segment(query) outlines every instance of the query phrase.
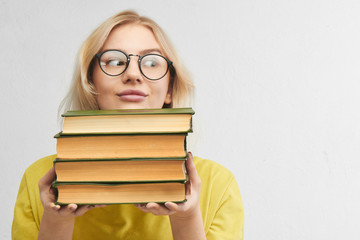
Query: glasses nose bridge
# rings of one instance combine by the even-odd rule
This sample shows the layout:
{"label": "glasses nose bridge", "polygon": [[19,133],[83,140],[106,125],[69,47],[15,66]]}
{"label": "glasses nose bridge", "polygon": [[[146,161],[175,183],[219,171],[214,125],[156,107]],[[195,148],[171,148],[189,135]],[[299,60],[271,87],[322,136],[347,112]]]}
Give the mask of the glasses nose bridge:
{"label": "glasses nose bridge", "polygon": [[141,56],[137,54],[128,54],[129,58],[129,63],[131,59],[130,57],[135,56],[133,57],[138,57],[138,62],[140,62],[141,58]]}
{"label": "glasses nose bridge", "polygon": [[141,68],[140,64],[142,56],[137,54],[128,54],[128,65],[130,65],[131,57],[138,57],[138,62],[137,60],[138,66],[141,72]]}
{"label": "glasses nose bridge", "polygon": [[140,67],[141,56],[137,54],[128,54],[128,63],[126,69],[127,71],[131,61],[131,57],[138,57],[138,60],[136,66],[137,64],[138,69],[142,75],[141,65]]}

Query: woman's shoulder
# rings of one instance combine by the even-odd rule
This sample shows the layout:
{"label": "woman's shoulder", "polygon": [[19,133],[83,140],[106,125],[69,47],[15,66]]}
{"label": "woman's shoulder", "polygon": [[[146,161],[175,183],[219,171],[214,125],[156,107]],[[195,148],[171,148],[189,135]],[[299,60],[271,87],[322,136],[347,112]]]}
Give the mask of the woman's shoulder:
{"label": "woman's shoulder", "polygon": [[34,171],[34,170],[38,171],[39,169],[48,168],[52,166],[53,165],[53,161],[55,160],[57,155],[55,154],[51,155],[50,155],[37,160],[28,167],[26,171]]}
{"label": "woman's shoulder", "polygon": [[53,162],[55,159],[57,155],[55,153],[54,155],[50,155],[42,158],[36,161],[29,166],[25,171],[25,175],[28,180],[34,179],[36,182],[53,166]]}
{"label": "woman's shoulder", "polygon": [[[243,210],[241,197],[238,185],[234,175],[230,170],[218,163],[207,159],[203,159],[198,157],[194,157],[194,163],[201,181],[201,191],[199,203],[202,212],[207,224],[214,224],[220,226],[224,224],[228,226],[235,224],[234,230],[239,228],[238,224],[243,224]],[[223,217],[224,215],[228,216],[226,221]],[[206,225],[205,228],[210,229],[210,225]]]}
{"label": "woman's shoulder", "polygon": [[230,170],[218,163],[214,161],[208,159],[204,159],[196,156],[193,159],[195,165],[198,173],[202,181],[203,180],[212,179],[217,181],[226,182],[232,181],[234,178],[234,176]]}

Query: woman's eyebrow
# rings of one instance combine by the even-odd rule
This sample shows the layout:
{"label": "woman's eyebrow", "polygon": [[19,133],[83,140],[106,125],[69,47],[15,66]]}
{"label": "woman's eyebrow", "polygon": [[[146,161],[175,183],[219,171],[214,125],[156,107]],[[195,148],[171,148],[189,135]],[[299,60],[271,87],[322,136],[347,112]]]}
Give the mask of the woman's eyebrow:
{"label": "woman's eyebrow", "polygon": [[[162,53],[161,49],[157,48],[148,48],[150,49],[146,49],[140,50],[138,54],[141,55],[143,55],[151,53],[157,53],[161,55]],[[104,51],[115,50],[119,50],[123,51],[128,54],[133,54],[135,53],[124,51],[123,49],[109,48],[105,48],[107,49],[103,49],[102,52]]]}
{"label": "woman's eyebrow", "polygon": [[145,54],[157,52],[157,53],[162,54],[161,50],[158,48],[149,48],[151,49],[146,49],[142,50],[138,53],[140,53],[140,55],[144,55]]}

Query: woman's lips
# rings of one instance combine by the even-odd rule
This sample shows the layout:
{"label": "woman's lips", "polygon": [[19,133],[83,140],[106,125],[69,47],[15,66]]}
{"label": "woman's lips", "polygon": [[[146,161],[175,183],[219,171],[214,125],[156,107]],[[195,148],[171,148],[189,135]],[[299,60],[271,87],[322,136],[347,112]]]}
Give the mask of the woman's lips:
{"label": "woman's lips", "polygon": [[121,100],[131,102],[139,102],[145,100],[145,99],[148,95],[141,91],[139,90],[130,89],[123,91],[118,94],[117,94]]}

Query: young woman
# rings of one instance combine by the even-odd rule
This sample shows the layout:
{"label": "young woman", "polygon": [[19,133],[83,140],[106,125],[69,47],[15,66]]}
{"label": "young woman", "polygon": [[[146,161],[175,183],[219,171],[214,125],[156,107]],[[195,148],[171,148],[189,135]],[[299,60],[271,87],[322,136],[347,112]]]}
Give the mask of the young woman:
{"label": "young woman", "polygon": [[[155,239],[159,240],[164,239],[243,239],[243,208],[238,186],[232,173],[217,163],[189,155],[186,165],[190,180],[186,185],[186,202],[177,204],[170,202],[163,204],[152,203],[132,205],[130,204],[103,206],[79,206],[75,204],[64,206],[55,205],[55,195],[50,183],[56,178],[52,164],[57,155],[48,156],[37,161],[26,170],[21,183],[16,203],[12,231],[12,239]],[[183,107],[192,92],[193,85],[186,71],[182,66],[173,48],[161,28],[149,18],[143,17],[134,12],[124,11],[110,18],[95,30],[85,42],[80,52],[72,86],[63,105],[65,109],[87,110],[94,109],[133,109]]]}

